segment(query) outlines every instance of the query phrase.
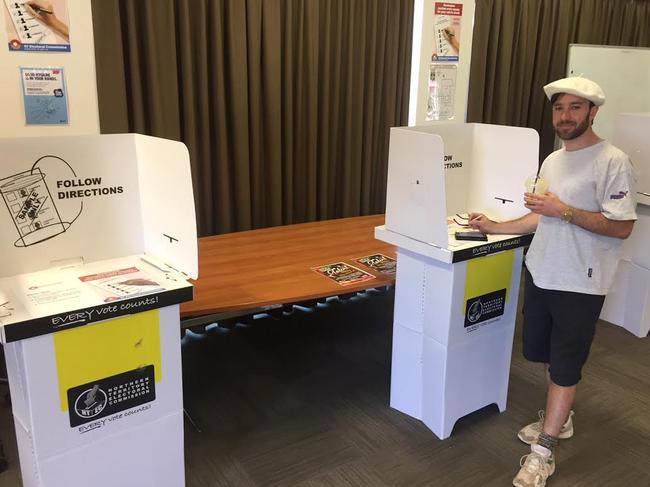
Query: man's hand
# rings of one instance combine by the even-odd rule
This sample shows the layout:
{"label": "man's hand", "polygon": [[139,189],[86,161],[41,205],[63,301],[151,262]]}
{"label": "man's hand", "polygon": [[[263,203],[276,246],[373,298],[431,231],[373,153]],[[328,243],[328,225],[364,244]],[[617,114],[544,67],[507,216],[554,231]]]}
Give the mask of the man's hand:
{"label": "man's hand", "polygon": [[629,237],[634,224],[634,220],[611,220],[606,217],[600,212],[592,212],[571,207],[562,202],[555,194],[548,192],[544,194],[525,193],[524,197],[525,205],[533,214],[541,215],[549,217],[561,218],[567,210],[571,210],[571,224],[576,225],[584,229],[597,234],[622,239]]}
{"label": "man's hand", "polygon": [[68,26],[59,19],[58,19],[54,13],[52,1],[47,0],[31,0],[24,3],[26,11],[39,21],[51,28],[62,37],[69,42],[69,31]]}
{"label": "man's hand", "polygon": [[32,1],[25,2],[24,6],[27,12],[37,19],[50,26],[52,20],[54,19],[53,12],[53,7],[52,2],[44,0],[30,0]]}
{"label": "man's hand", "polygon": [[482,213],[470,213],[468,223],[470,227],[478,230],[485,234],[522,234],[531,233],[535,231],[538,222],[539,216],[533,213],[529,213],[517,219],[504,222],[496,222],[490,219]]}
{"label": "man's hand", "polygon": [[543,216],[560,218],[562,215],[569,207],[565,204],[554,194],[550,192],[543,193],[545,194],[531,193],[525,193],[524,196],[525,207],[532,212]]}
{"label": "man's hand", "polygon": [[454,26],[449,26],[442,30],[443,34],[445,38],[450,45],[452,49],[457,56],[459,53],[460,47],[457,30]]}
{"label": "man's hand", "polygon": [[470,227],[479,231],[484,234],[488,234],[495,233],[496,222],[492,221],[488,217],[481,213],[470,213],[468,223]]}

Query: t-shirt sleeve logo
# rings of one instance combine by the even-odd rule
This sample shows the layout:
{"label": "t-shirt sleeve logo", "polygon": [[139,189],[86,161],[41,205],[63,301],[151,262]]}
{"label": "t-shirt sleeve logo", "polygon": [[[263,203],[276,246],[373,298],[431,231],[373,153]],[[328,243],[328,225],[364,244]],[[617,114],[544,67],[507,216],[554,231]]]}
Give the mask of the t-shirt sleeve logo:
{"label": "t-shirt sleeve logo", "polygon": [[626,197],[629,191],[620,191],[616,194],[611,194],[610,197],[611,200],[618,200],[622,199]]}

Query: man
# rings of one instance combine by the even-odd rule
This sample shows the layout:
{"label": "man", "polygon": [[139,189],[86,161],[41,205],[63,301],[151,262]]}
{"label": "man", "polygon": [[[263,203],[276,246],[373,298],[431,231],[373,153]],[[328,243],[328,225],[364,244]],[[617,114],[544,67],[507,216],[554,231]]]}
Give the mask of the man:
{"label": "man", "polygon": [[636,217],[633,193],[633,173],[631,163],[625,154],[595,134],[592,124],[600,106],[605,102],[605,94],[596,83],[580,76],[558,80],[545,86],[544,90],[552,105],[553,125],[557,134],[564,142],[564,148],[552,153],[542,164],[539,176],[549,182],[549,191],[543,194],[524,193],[524,202],[530,213],[516,220],[498,223],[481,214],[470,214],[470,225],[484,233],[536,233],[526,257],[526,279],[524,300],[523,353],[528,360],[545,364],[547,383],[547,401],[545,411],[540,413],[540,420],[523,428],[517,436],[532,447],[513,482],[515,487],[543,487],[555,470],[554,449],[559,440],[573,435],[572,406],[583,366],[587,358],[606,293],[612,283],[621,251],[622,241],[630,235]]}

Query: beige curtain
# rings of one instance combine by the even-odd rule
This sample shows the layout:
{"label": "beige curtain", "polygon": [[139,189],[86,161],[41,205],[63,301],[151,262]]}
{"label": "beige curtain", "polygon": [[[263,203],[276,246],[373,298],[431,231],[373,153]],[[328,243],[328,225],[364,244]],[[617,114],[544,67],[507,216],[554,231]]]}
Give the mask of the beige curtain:
{"label": "beige curtain", "polygon": [[476,0],[476,7],[468,111],[468,121],[532,127],[540,131],[541,159],[553,151],[554,133],[550,122],[551,112],[542,90],[543,85],[566,75],[568,47],[572,43],[650,47],[650,0]]}
{"label": "beige curtain", "polygon": [[386,172],[389,127],[407,123],[413,0],[92,0],[101,127],[103,133],[135,132],[184,141],[191,156],[199,232],[203,235],[321,219],[383,212],[385,204]]}

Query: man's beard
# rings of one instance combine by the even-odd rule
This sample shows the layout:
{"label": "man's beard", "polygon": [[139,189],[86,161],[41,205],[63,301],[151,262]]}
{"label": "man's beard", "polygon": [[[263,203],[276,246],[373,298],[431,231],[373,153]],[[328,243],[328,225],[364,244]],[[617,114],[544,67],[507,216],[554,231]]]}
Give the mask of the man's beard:
{"label": "man's beard", "polygon": [[563,140],[572,140],[577,138],[587,131],[590,125],[590,121],[588,116],[581,122],[576,124],[574,129],[567,132],[560,131],[564,128],[569,128],[573,126],[573,123],[561,123],[555,127],[556,134]]}

